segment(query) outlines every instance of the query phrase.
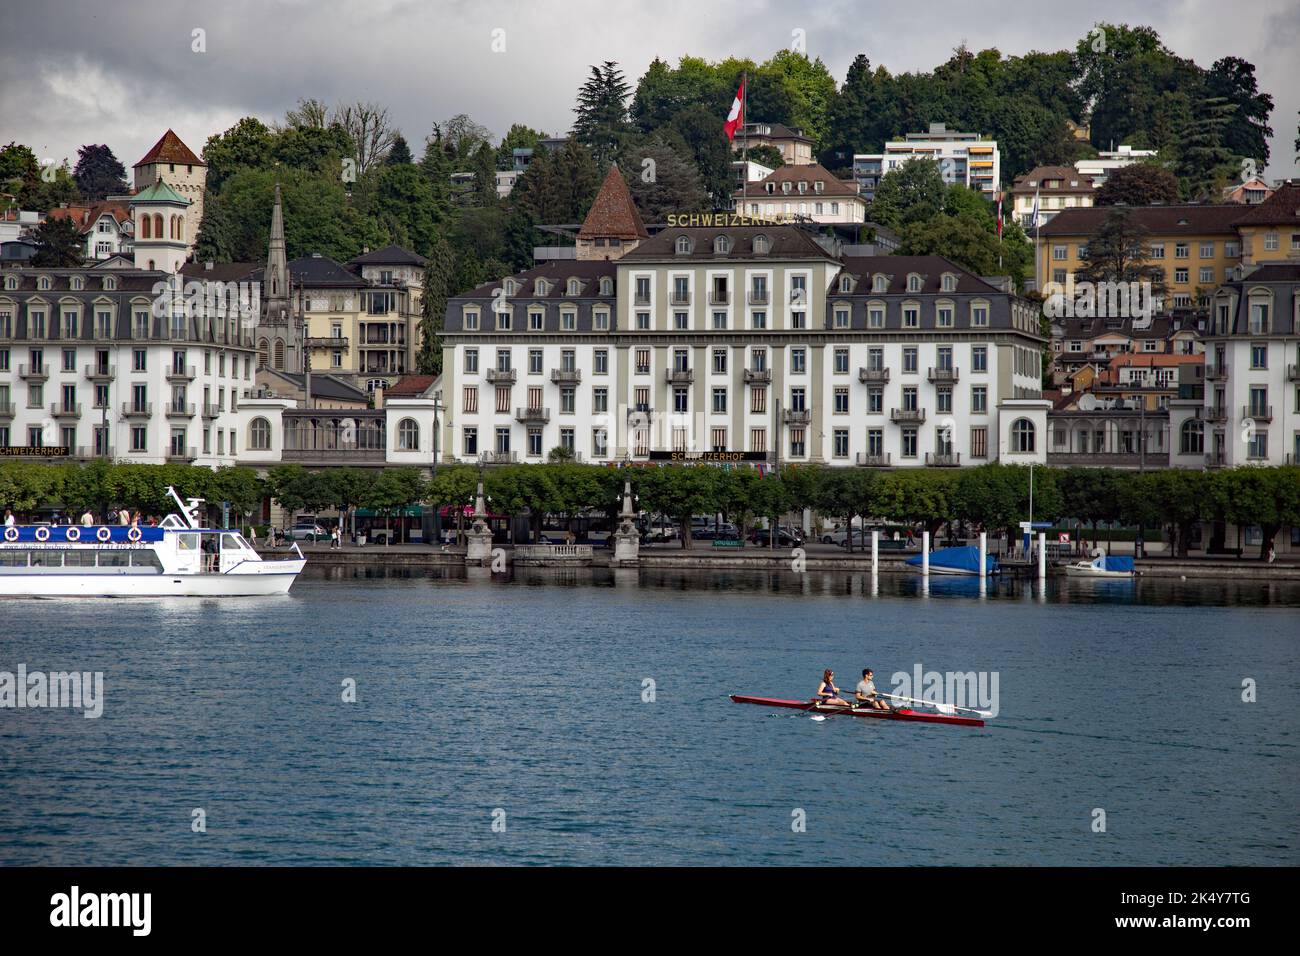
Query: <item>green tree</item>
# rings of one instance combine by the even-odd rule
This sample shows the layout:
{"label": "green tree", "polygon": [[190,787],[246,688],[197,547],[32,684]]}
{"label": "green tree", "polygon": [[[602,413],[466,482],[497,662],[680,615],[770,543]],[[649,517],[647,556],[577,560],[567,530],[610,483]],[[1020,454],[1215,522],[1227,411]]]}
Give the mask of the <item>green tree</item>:
{"label": "green tree", "polygon": [[715,514],[718,507],[718,472],[710,466],[674,466],[647,470],[638,483],[638,491],[645,509],[670,516],[678,522],[682,530],[681,536],[682,548],[689,549],[693,547],[691,535],[691,519],[695,514]]}
{"label": "green tree", "polygon": [[78,149],[78,160],[73,172],[73,178],[82,197],[90,201],[102,200],[111,194],[124,194],[127,188],[125,168],[108,145],[84,145]]}
{"label": "green tree", "polygon": [[85,241],[75,223],[69,218],[60,216],[48,218],[41,223],[34,232],[36,251],[32,261],[32,265],[59,268],[81,266],[85,256]]}
{"label": "green tree", "polygon": [[687,151],[679,136],[656,133],[648,137],[626,141],[619,154],[621,168],[626,169],[629,189],[645,223],[664,222],[670,213],[709,208],[709,198],[694,162],[686,155]]}
{"label": "green tree", "polygon": [[455,263],[453,252],[445,239],[440,236],[433,243],[424,272],[421,305],[421,318],[419,327],[420,343],[417,358],[417,367],[421,375],[441,375],[443,366],[442,343],[441,335],[448,299],[452,293],[451,285]]}
{"label": "green tree", "polygon": [[616,62],[606,61],[598,66],[592,66],[590,75],[578,91],[575,109],[576,118],[571,135],[590,149],[599,168],[605,168],[615,155],[624,138],[631,130],[628,114],[627,101],[631,90]]}
{"label": "green tree", "polygon": [[1179,185],[1177,176],[1163,167],[1154,163],[1135,163],[1112,171],[1105,182],[1096,190],[1095,203],[1100,206],[1122,204],[1132,206],[1143,206],[1158,203],[1169,204],[1179,202]]}
{"label": "green tree", "polygon": [[399,133],[394,136],[392,145],[383,162],[388,165],[408,165],[414,162],[409,145],[404,137]]}
{"label": "green tree", "polygon": [[1147,254],[1148,230],[1133,218],[1129,209],[1124,207],[1114,207],[1089,239],[1082,257],[1083,266],[1079,273],[1080,278],[1094,283],[1109,282],[1149,282],[1153,293],[1159,297],[1166,289],[1164,269],[1148,261]]}
{"label": "green tree", "polygon": [[937,164],[929,160],[912,158],[885,174],[878,185],[871,208],[871,219],[896,230],[901,230],[907,226],[932,220],[943,211],[947,198],[947,186],[944,182]]}

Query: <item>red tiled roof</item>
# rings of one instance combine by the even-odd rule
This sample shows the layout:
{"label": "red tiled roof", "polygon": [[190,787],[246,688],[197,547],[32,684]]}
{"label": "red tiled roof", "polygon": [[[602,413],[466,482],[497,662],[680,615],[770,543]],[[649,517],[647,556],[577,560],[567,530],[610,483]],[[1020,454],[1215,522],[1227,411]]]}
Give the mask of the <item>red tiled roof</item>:
{"label": "red tiled roof", "polygon": [[[1040,166],[1023,175],[1016,177],[1011,192],[1015,194],[1031,194],[1036,191],[1045,191],[1049,194],[1071,193],[1078,194],[1092,193],[1095,187],[1092,176],[1082,174],[1073,166]],[[1045,181],[1062,180],[1060,187],[1047,187],[1042,185]]]}
{"label": "red tiled roof", "polygon": [[612,165],[578,233],[578,239],[597,237],[615,237],[626,240],[650,238],[627,186],[616,165]]}
{"label": "red tiled roof", "polygon": [[135,164],[137,168],[144,165],[160,162],[165,163],[205,166],[206,164],[189,149],[172,130],[168,129],[154,146]]}
{"label": "red tiled roof", "polygon": [[[1061,211],[1041,227],[1040,235],[1045,238],[1056,236],[1089,236],[1096,232],[1108,216],[1117,211],[1128,212],[1133,221],[1146,228],[1152,237],[1213,234],[1235,235],[1235,224],[1243,214],[1239,204],[1181,204],[1176,205],[1122,206],[1118,205],[1068,208]],[[1265,204],[1251,208],[1258,211]]]}
{"label": "red tiled roof", "polygon": [[432,375],[405,375],[384,391],[385,398],[404,397],[417,397],[425,392],[436,381],[437,377]]}
{"label": "red tiled roof", "polygon": [[[785,165],[775,170],[761,181],[747,184],[734,192],[736,198],[760,199],[769,197],[792,196],[816,197],[821,196],[858,196],[857,184],[839,179],[819,164],[799,165]],[[791,182],[791,193],[781,192],[781,183]],[[799,182],[808,183],[806,193],[797,193]],[[823,191],[817,194],[812,183],[823,182]],[[773,192],[769,194],[766,187],[769,183],[773,185]]]}
{"label": "red tiled roof", "polygon": [[104,214],[112,215],[119,225],[127,221],[131,218],[126,205],[120,202],[101,201],[93,204],[70,204],[49,210],[46,215],[46,219],[71,219],[82,233],[90,231]]}

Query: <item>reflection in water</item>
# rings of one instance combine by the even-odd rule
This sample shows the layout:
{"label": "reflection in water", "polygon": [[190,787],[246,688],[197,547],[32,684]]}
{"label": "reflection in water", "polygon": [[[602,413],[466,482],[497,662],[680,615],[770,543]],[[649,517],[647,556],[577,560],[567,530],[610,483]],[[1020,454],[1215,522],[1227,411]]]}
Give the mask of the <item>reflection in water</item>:
{"label": "reflection in water", "polygon": [[702,570],[670,568],[615,569],[519,567],[502,573],[452,566],[425,568],[309,568],[303,577],[331,581],[379,580],[448,583],[487,580],[505,585],[601,588],[630,587],[688,592],[748,592],[790,596],[909,597],[1003,601],[1035,600],[1051,604],[1127,604],[1138,605],[1300,607],[1300,582],[1244,578],[1183,580],[1151,577],[1130,580],[1051,577],[1041,583],[1032,578],[1000,577],[987,580],[983,589],[977,578],[939,575],[925,579],[920,575],[891,573],[874,576],[867,572],[812,571],[805,572],[733,569]]}

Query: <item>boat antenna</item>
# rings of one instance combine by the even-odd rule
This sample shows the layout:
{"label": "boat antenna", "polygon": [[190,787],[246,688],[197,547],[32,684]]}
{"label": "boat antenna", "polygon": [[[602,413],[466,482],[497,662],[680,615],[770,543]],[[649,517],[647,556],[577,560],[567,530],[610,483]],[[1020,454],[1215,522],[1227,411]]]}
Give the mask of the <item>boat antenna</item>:
{"label": "boat antenna", "polygon": [[166,491],[176,503],[180,514],[190,528],[197,529],[199,525],[197,518],[199,511],[198,507],[205,500],[201,498],[189,498],[187,506],[181,499],[173,486],[168,485]]}

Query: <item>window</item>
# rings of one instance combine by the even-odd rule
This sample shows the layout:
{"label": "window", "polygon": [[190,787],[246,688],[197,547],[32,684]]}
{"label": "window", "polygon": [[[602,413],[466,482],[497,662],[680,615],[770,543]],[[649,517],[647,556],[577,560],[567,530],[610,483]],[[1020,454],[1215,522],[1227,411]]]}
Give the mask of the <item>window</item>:
{"label": "window", "polygon": [[608,350],[603,348],[594,350],[593,355],[593,374],[602,375],[608,374]]}
{"label": "window", "polygon": [[1068,259],[1068,246],[1064,245],[1052,245],[1052,259],[1055,261],[1064,261]]}
{"label": "window", "polygon": [[767,442],[766,438],[767,432],[765,428],[757,427],[750,430],[750,450],[756,452],[767,453]]}
{"label": "window", "polygon": [[716,374],[725,374],[727,370],[727,350],[724,348],[717,348],[712,351],[712,371]]}
{"label": "window", "polygon": [[1270,232],[1265,234],[1264,239],[1264,249],[1267,251],[1277,251],[1279,248],[1279,234]]}
{"label": "window", "polygon": [[1250,350],[1251,362],[1250,368],[1255,369],[1267,369],[1268,365],[1267,357],[1268,355],[1268,346],[1265,344],[1253,343]]}
{"label": "window", "polygon": [[914,329],[919,328],[919,308],[915,306],[905,306],[903,309],[903,327],[909,329]]}
{"label": "window", "polygon": [[686,414],[689,410],[689,389],[685,387],[673,387],[673,409],[676,414]]}
{"label": "window", "polygon": [[766,329],[767,325],[766,320],[766,313],[762,311],[755,311],[751,313],[751,327],[756,330]]}
{"label": "window", "polygon": [[526,455],[530,457],[541,457],[543,453],[543,447],[542,443],[543,439],[542,430],[540,427],[530,427],[527,429],[526,442]]}
{"label": "window", "polygon": [[679,236],[676,241],[675,248],[676,254],[689,254],[691,249],[691,244],[690,239],[686,236]]}
{"label": "window", "polygon": [[918,349],[914,346],[905,346],[902,351],[902,369],[904,373],[916,374],[918,370]]}
{"label": "window", "polygon": [[596,457],[608,457],[607,434],[606,428],[598,428],[593,429],[592,438],[592,443],[593,455]]}
{"label": "window", "polygon": [[951,414],[953,409],[952,394],[952,386],[941,386],[936,389],[936,411],[940,414]]}
{"label": "window", "polygon": [[834,414],[848,414],[850,396],[848,387],[836,387],[833,392],[833,408]]}
{"label": "window", "polygon": [[544,362],[542,349],[529,349],[528,356],[528,375],[538,375],[543,374],[543,366]]}
{"label": "window", "polygon": [[571,415],[575,413],[576,395],[576,388],[573,386],[563,386],[560,390],[560,410],[561,414],[567,414]]}
{"label": "window", "polygon": [[879,386],[873,386],[868,388],[867,395],[867,410],[869,414],[883,414],[883,388]]}
{"label": "window", "polygon": [[751,386],[750,391],[750,412],[756,414],[765,414],[767,410],[766,408],[767,388],[760,386]]}
{"label": "window", "polygon": [[249,441],[251,450],[260,451],[269,451],[271,447],[271,427],[269,421],[262,417],[256,417],[249,425]]}
{"label": "window", "polygon": [[1199,419],[1189,419],[1181,425],[1179,444],[1179,454],[1186,455],[1204,455],[1204,437],[1203,422]]}
{"label": "window", "polygon": [[674,313],[674,330],[683,331],[689,330],[689,313],[682,311],[678,311]]}
{"label": "window", "polygon": [[725,330],[727,327],[727,313],[715,311],[712,315],[713,330]]}
{"label": "window", "polygon": [[497,314],[497,326],[498,330],[509,331],[511,328],[512,313],[508,312],[501,312]]}
{"label": "window", "polygon": [[725,426],[715,426],[710,429],[711,446],[711,450],[716,451],[727,451],[727,430]]}
{"label": "window", "polygon": [[846,428],[838,428],[833,430],[832,437],[832,449],[833,457],[842,459],[848,457],[849,453],[849,430]]}
{"label": "window", "polygon": [[[544,328],[544,313],[540,312],[530,312],[528,318],[530,331],[542,331]],[[502,328],[508,328],[507,325]]]}
{"label": "window", "polygon": [[1011,450],[1015,453],[1033,453],[1035,449],[1035,425],[1027,419],[1021,418],[1014,421],[1011,427]]}
{"label": "window", "polygon": [[561,331],[576,331],[576,312],[570,311],[562,311],[560,316],[561,322]]}
{"label": "window", "polygon": [[594,387],[592,397],[593,413],[598,414],[603,414],[608,413],[608,389],[605,387]]}
{"label": "window", "polygon": [[790,370],[791,374],[797,375],[806,373],[806,350],[801,347],[797,348],[792,348],[790,352]]}
{"label": "window", "polygon": [[511,409],[511,388],[507,385],[498,385],[495,389],[495,409],[496,413],[501,414],[509,413]]}
{"label": "window", "polygon": [[977,459],[983,459],[987,458],[987,426],[976,426],[971,428],[970,437],[970,457]]}
{"label": "window", "polygon": [[1199,245],[1199,257],[1203,259],[1214,258],[1215,252],[1215,242],[1201,242]]}
{"label": "window", "polygon": [[790,429],[790,449],[789,453],[791,458],[800,458],[806,456],[806,448],[805,429],[801,427],[795,427]]}
{"label": "window", "polygon": [[1177,242],[1175,245],[1175,259],[1184,259],[1189,258],[1189,244],[1185,242]]}
{"label": "window", "polygon": [[610,313],[606,310],[602,309],[593,311],[593,328],[597,331],[608,331],[610,328]]}
{"label": "window", "polygon": [[1175,268],[1174,279],[1175,283],[1185,284],[1189,282],[1189,268]]}
{"label": "window", "polygon": [[952,328],[954,324],[954,312],[952,306],[940,306],[937,310],[937,326],[940,328]]}
{"label": "window", "polygon": [[989,323],[989,314],[988,305],[972,305],[971,312],[971,324],[975,327],[987,327]]}
{"label": "window", "polygon": [[920,276],[916,274],[909,274],[907,281],[907,288],[908,292],[917,292],[921,291],[922,284],[922,280]]}
{"label": "window", "polygon": [[464,325],[466,330],[471,331],[477,331],[479,328],[479,313],[475,310],[466,310],[464,313]]}
{"label": "window", "polygon": [[1268,458],[1268,435],[1267,430],[1257,429],[1249,436],[1247,448],[1247,457],[1252,460],[1263,460]]}
{"label": "window", "polygon": [[462,411],[467,414],[475,414],[478,410],[478,390],[476,386],[466,386],[463,390],[463,398]]}
{"label": "window", "polygon": [[847,374],[849,370],[849,348],[837,347],[833,353],[833,370],[834,374]]}
{"label": "window", "polygon": [[918,430],[914,427],[909,427],[902,428],[901,435],[901,457],[911,459],[917,458],[918,440]]}
{"label": "window", "polygon": [[495,450],[498,454],[507,455],[510,453],[510,437],[511,429],[507,426],[504,426],[495,428]]}
{"label": "window", "polygon": [[478,374],[478,349],[469,348],[465,350],[464,357],[464,372],[467,374]]}
{"label": "window", "polygon": [[405,451],[419,451],[419,430],[416,421],[410,418],[404,418],[398,423],[398,449]]}
{"label": "window", "polygon": [[845,308],[836,308],[834,312],[834,327],[838,329],[845,329],[850,327],[850,310]]}
{"label": "window", "polygon": [[987,414],[987,386],[981,385],[976,385],[971,387],[971,412],[974,414]]}
{"label": "window", "polygon": [[637,312],[635,318],[636,328],[640,331],[646,331],[651,329],[650,312]]}
{"label": "window", "polygon": [[650,358],[651,350],[647,348],[637,348],[635,355],[635,368],[636,374],[648,375],[650,372]]}

